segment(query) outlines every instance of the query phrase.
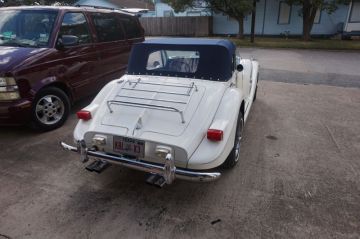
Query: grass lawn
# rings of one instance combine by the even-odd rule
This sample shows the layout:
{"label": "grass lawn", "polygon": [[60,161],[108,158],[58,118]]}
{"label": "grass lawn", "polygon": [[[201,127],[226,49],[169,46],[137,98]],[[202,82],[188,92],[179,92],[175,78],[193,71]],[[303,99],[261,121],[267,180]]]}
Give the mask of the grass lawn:
{"label": "grass lawn", "polygon": [[292,38],[288,39],[282,38],[275,38],[255,37],[255,43],[251,43],[249,37],[242,40],[234,38],[229,38],[239,47],[249,47],[272,48],[284,48],[307,49],[319,49],[340,50],[360,50],[360,40],[348,40],[326,39],[314,39],[308,42],[303,41],[300,39]]}

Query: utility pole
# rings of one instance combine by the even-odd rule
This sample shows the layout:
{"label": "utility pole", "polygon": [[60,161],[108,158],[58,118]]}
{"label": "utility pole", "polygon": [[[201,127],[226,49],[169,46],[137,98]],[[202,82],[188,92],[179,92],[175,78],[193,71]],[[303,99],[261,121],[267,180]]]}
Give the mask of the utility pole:
{"label": "utility pole", "polygon": [[253,6],[252,15],[251,30],[251,43],[254,43],[255,37],[255,29],[256,13],[256,1],[258,0],[253,0]]}

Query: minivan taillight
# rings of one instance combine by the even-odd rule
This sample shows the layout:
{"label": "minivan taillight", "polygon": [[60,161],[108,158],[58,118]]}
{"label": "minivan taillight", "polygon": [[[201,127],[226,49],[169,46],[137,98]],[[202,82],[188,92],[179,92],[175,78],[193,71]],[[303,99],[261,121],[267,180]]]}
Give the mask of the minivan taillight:
{"label": "minivan taillight", "polygon": [[82,110],[80,111],[78,111],[77,114],[78,119],[83,119],[81,120],[87,121],[91,119],[92,117],[91,113],[90,111]]}

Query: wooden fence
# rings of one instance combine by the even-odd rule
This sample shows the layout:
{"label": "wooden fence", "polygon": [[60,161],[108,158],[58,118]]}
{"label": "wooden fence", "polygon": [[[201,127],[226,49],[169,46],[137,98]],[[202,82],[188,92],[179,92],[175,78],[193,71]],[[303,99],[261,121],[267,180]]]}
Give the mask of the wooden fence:
{"label": "wooden fence", "polygon": [[212,17],[208,17],[204,16],[205,17],[146,17],[140,18],[140,21],[145,30],[145,35],[148,36],[193,36],[197,37],[204,36],[208,36],[212,34]]}

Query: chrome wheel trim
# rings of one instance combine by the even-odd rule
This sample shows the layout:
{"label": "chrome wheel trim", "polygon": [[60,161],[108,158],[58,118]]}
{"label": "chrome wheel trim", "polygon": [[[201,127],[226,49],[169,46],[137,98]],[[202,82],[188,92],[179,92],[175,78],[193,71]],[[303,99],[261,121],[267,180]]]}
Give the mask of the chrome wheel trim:
{"label": "chrome wheel trim", "polygon": [[243,133],[244,124],[244,120],[245,119],[241,118],[239,123],[239,127],[238,125],[236,134],[235,143],[235,161],[236,163],[239,159],[240,151],[241,141]]}
{"label": "chrome wheel trim", "polygon": [[65,105],[63,101],[57,96],[53,95],[46,95],[37,101],[35,108],[35,114],[37,119],[42,123],[46,125],[52,125],[58,123],[63,117],[65,113]]}

